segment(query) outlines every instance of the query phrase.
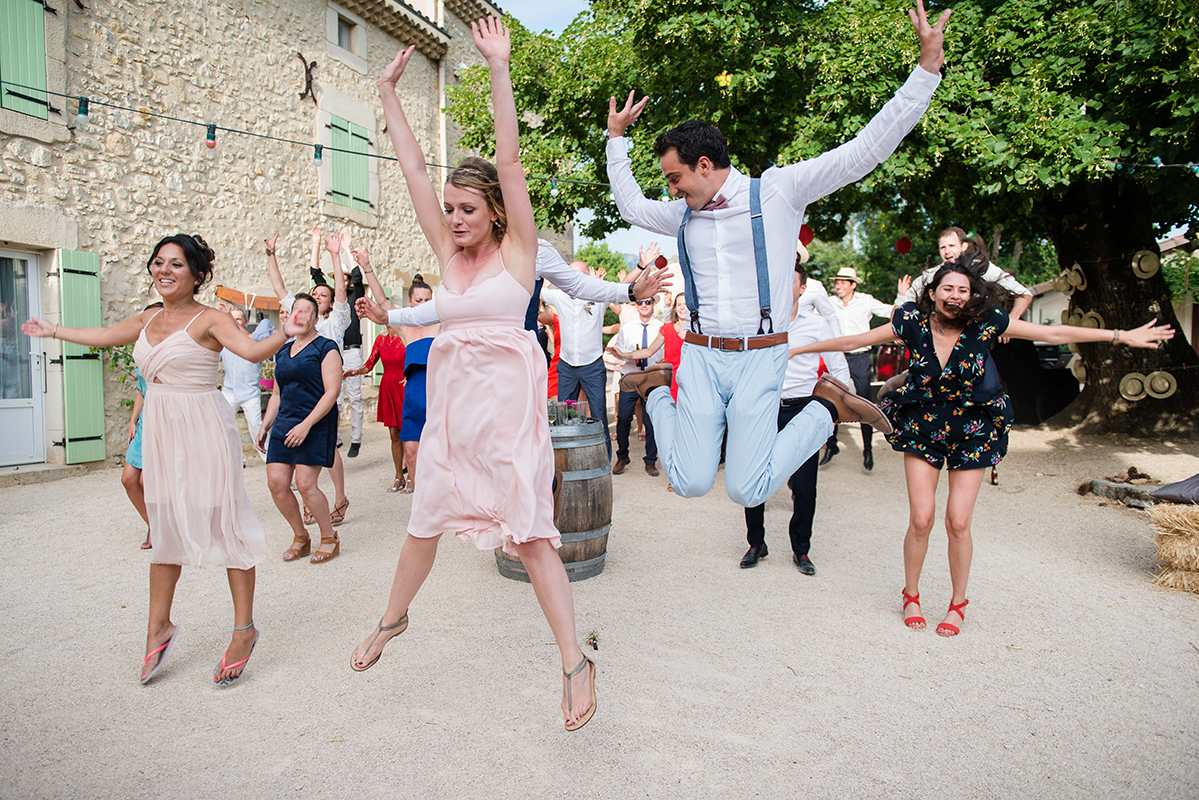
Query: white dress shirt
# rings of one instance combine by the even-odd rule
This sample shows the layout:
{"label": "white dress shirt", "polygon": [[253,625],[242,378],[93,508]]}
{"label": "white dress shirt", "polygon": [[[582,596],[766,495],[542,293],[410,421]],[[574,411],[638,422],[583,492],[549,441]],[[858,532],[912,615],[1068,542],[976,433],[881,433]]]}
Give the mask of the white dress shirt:
{"label": "white dress shirt", "polygon": [[260,396],[261,392],[259,382],[261,375],[261,363],[251,362],[224,348],[219,355],[225,372],[221,391],[232,404],[240,404]]}
{"label": "white dress shirt", "polygon": [[[984,280],[997,283],[1014,295],[1032,296],[1031,291],[1018,282],[1014,277],[993,263],[989,263],[988,267],[982,276]],[[903,296],[897,296],[896,305],[900,305],[907,302],[914,302],[930,283],[932,279],[941,265],[927,269],[913,281],[911,286]]]}
{"label": "white dress shirt", "polygon": [[[316,322],[315,329],[318,334],[335,342],[340,351],[342,347],[343,337],[351,322],[349,302],[334,302],[331,306],[330,313]],[[290,314],[295,300],[294,296],[290,293],[280,303],[282,308]]]}
{"label": "white dress shirt", "polygon": [[[917,67],[905,83],[853,140],[815,158],[784,167],[767,169],[761,177],[761,193],[771,298],[762,298],[770,306],[774,332],[783,332],[790,324],[796,246],[806,205],[860,179],[891,154],[923,114],[941,77]],[[692,212],[686,231],[686,244],[699,299],[702,334],[713,336],[743,337],[757,335],[760,317],[749,209],[750,179],[733,167],[718,194],[728,199],[728,209]],[[685,201],[681,199],[666,203],[646,198],[633,175],[626,137],[611,137],[607,144],[607,172],[619,211],[627,222],[662,235],[676,236],[684,213]]]}
{"label": "white dress shirt", "polygon": [[[867,294],[856,292],[847,305],[839,297],[831,303],[840,324],[842,335],[849,336],[865,333],[871,329],[871,320],[875,315],[889,319],[892,313],[893,307],[878,300]],[[857,353],[868,352],[871,348],[865,347],[850,352]]]}
{"label": "white dress shirt", "polygon": [[[536,278],[544,278],[572,297],[584,298],[604,304],[629,302],[628,284],[612,282],[583,273],[571,267],[551,244],[540,238],[536,261]],[[433,325],[439,322],[434,304],[425,303],[413,308],[397,308],[388,312],[388,325],[415,327]]]}
{"label": "white dress shirt", "polygon": [[603,351],[602,332],[607,304],[574,298],[559,289],[543,288],[540,296],[543,301],[557,310],[559,319],[559,330],[561,339],[560,360],[572,366],[579,367],[589,365],[601,357]]}
{"label": "white dress shirt", "polygon": [[[794,356],[789,359],[783,383],[782,399],[807,397],[811,395],[818,379],[819,360],[822,356],[831,375],[846,385],[853,385],[844,354],[840,352],[825,353],[807,353]],[[807,311],[801,307],[789,326],[788,333],[788,348],[795,348],[834,338],[834,333],[828,321]]]}
{"label": "white dress shirt", "polygon": [[799,307],[819,315],[829,324],[832,329],[834,337],[838,337],[842,335],[840,324],[834,307],[825,288],[821,282],[813,278],[808,279],[805,290],[799,299]]}
{"label": "white dress shirt", "polygon": [[[638,318],[626,323],[622,322],[621,329],[608,344],[623,352],[629,352],[647,347],[655,341],[662,327],[662,322],[652,318],[645,324]],[[620,371],[622,375],[645,371],[637,365],[636,359],[622,362]],[[661,347],[652,357],[647,360],[649,365],[663,361],[665,347]]]}

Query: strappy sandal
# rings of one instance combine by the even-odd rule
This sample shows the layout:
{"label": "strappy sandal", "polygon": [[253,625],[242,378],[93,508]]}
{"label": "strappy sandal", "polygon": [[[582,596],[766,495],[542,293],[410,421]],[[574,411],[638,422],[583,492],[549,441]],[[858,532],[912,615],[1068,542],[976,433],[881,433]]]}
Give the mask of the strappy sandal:
{"label": "strappy sandal", "polygon": [[[904,624],[908,627],[914,630],[923,630],[926,626],[926,620],[923,616],[913,615],[904,619]],[[903,608],[906,612],[906,607],[911,603],[919,604],[920,601],[919,592],[912,596],[907,595],[906,590],[901,588],[901,593],[904,598]]]}
{"label": "strappy sandal", "polygon": [[330,540],[322,536],[320,546],[324,546],[331,543],[334,545],[333,550],[327,553],[319,550],[313,553],[310,559],[310,563],[315,564],[320,564],[325,563],[339,555],[340,551],[340,543],[339,538],[336,533]]}
{"label": "strappy sandal", "polygon": [[176,625],[175,630],[170,638],[163,644],[146,655],[143,660],[143,668],[152,656],[158,655],[158,661],[149,674],[139,679],[142,685],[147,684],[154,676],[162,665],[180,631],[180,626]]}
{"label": "strappy sandal", "polygon": [[311,512],[305,504],[303,507],[303,523],[306,525],[311,525],[315,524],[315,520]]}
{"label": "strappy sandal", "polygon": [[336,505],[331,513],[330,520],[332,525],[341,525],[344,521],[345,513],[349,506],[350,502],[348,498],[345,498],[341,504]]}
{"label": "strappy sandal", "polygon": [[[950,623],[942,622],[936,627],[936,633],[941,636],[950,637],[958,635],[961,632],[959,627]],[[963,623],[964,621],[964,614],[962,610],[969,602],[967,598],[959,604],[950,603],[948,611],[958,613]]]}
{"label": "strappy sandal", "polygon": [[402,492],[407,482],[403,477],[394,479],[392,487],[387,490],[388,493],[393,493]]}
{"label": "strappy sandal", "polygon": [[288,562],[294,561],[310,554],[311,550],[311,539],[309,536],[302,539],[293,536],[293,543],[284,553],[282,557],[283,561]]}
{"label": "strappy sandal", "polygon": [[[213,684],[219,687],[226,687],[232,684],[239,679],[244,672],[244,669],[236,675],[226,678],[218,680],[216,676],[222,671],[244,665],[248,662],[259,637],[259,632],[256,628],[254,641],[251,646],[250,655],[241,661],[231,664],[227,664],[227,649],[220,662],[214,669],[212,673],[212,680]],[[253,620],[250,624],[241,628],[234,628],[234,630],[245,630],[254,626]]]}
{"label": "strappy sandal", "polygon": [[410,494],[414,493],[414,479],[408,480],[403,488],[399,490],[399,493]]}
{"label": "strappy sandal", "polygon": [[[408,623],[408,615],[407,610],[400,619],[392,625],[384,626],[382,617],[379,623],[375,634],[372,638],[366,649],[367,653],[380,635],[384,632],[389,632],[397,628],[401,628],[398,632],[392,635],[387,641],[399,635],[405,631]],[[375,664],[381,657],[383,651],[380,649],[379,653],[368,663],[360,667],[355,664],[353,654],[351,657],[351,666],[352,670],[360,672],[367,670]]]}
{"label": "strappy sandal", "polygon": [[566,731],[576,731],[585,725],[592,717],[596,709],[595,678],[596,673],[594,662],[583,652],[581,662],[569,673],[563,670],[563,674],[567,682],[567,709],[573,708],[571,683],[571,679],[582,671],[586,665],[590,665],[591,691],[591,706],[573,726],[568,721],[565,725]]}
{"label": "strappy sandal", "polygon": [[144,542],[140,545],[140,549],[145,550],[152,549],[152,544],[150,536],[150,532],[148,528]]}

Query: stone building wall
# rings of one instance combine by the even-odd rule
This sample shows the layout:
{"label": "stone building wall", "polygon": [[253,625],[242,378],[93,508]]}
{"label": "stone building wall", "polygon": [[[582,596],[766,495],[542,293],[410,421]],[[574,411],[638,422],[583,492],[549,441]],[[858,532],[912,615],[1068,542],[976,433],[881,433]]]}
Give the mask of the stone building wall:
{"label": "stone building wall", "polygon": [[[201,302],[214,303],[216,285],[269,293],[262,239],[279,233],[279,260],[289,287],[306,288],[309,232],[313,224],[348,230],[368,246],[384,284],[398,287],[418,270],[435,284],[439,267],[418,227],[398,166],[391,160],[376,159],[375,214],[344,209],[325,199],[329,157],[325,157],[324,175],[313,165],[313,148],[219,131],[215,150],[205,147],[205,128],[102,106],[101,101],[303,142],[327,142],[326,115],[348,109],[366,117],[375,153],[392,156],[374,81],[396,51],[410,44],[372,24],[364,10],[381,4],[351,0],[334,8],[359,21],[357,55],[343,53],[329,42],[330,3],[314,0],[176,0],[164,3],[89,0],[82,9],[67,1],[47,24],[48,59],[62,58],[62,76],[51,66],[49,89],[91,97],[90,124],[74,131],[74,99],[52,98],[63,114],[48,124],[0,111],[0,244],[43,253],[42,276],[57,246],[100,254],[104,325],[129,317],[155,298],[145,267],[152,245],[162,236],[181,231],[202,234],[218,255],[214,282],[201,293]],[[421,2],[449,37],[440,60],[417,51],[399,85],[408,117],[431,162],[443,152],[452,164],[460,159],[453,128],[442,124],[439,68],[481,61],[471,42],[469,25],[439,0]],[[128,417],[118,401],[131,396],[132,387],[107,376],[105,391],[109,457],[121,456]],[[48,372],[47,428],[61,427],[61,400],[55,400],[53,366]],[[313,86],[318,103],[298,97],[305,87],[305,71],[297,53],[316,63]],[[42,315],[54,319],[57,287],[42,284]],[[451,2],[460,14],[495,9],[483,2]],[[61,448],[47,447],[47,461],[62,461]],[[44,349],[54,358],[57,344],[48,340]]]}

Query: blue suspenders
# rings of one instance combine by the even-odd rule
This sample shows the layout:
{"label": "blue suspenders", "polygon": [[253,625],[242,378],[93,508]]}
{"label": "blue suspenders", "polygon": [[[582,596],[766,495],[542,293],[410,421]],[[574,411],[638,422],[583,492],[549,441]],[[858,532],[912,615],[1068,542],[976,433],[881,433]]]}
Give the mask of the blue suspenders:
{"label": "blue suspenders", "polygon": [[[759,335],[774,334],[771,316],[770,291],[760,191],[760,178],[751,178],[750,197],[751,224],[760,313]],[[677,235],[677,245],[680,266],[686,283],[685,294],[691,317],[691,331],[701,335],[699,319],[699,300],[685,241],[685,229],[691,213],[689,205],[685,210]]]}

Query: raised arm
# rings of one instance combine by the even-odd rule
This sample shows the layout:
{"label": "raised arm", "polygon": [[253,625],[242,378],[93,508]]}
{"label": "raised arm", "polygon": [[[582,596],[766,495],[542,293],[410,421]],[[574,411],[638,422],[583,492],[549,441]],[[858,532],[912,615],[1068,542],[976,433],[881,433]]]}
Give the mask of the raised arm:
{"label": "raised arm", "polygon": [[[253,363],[258,363],[268,359],[282,347],[287,338],[281,327],[270,336],[257,342],[245,331],[238,326],[231,316],[209,308],[204,314],[204,320],[209,326],[206,333],[222,347],[242,358]],[[281,311],[281,318],[287,313]]]}
{"label": "raised arm", "polygon": [[420,227],[443,266],[457,249],[442,219],[442,206],[428,173],[423,152],[408,122],[396,92],[396,86],[415,50],[415,45],[399,52],[384,70],[377,84],[384,112],[388,132],[406,183]]}
{"label": "raised arm", "polygon": [[1083,343],[1101,343],[1122,344],[1133,348],[1158,349],[1159,342],[1172,339],[1175,333],[1174,329],[1168,325],[1156,325],[1156,318],[1137,328],[1127,331],[1064,325],[1039,325],[1012,318],[1003,336],[1056,344]]}
{"label": "raised arm", "polygon": [[[276,250],[279,236],[277,232],[268,239],[264,240],[269,279],[272,287],[276,294],[277,298],[281,301],[289,294],[282,276],[276,257]],[[314,227],[315,232],[320,228]]]}
{"label": "raised arm", "polygon": [[509,256],[505,261],[506,268],[531,289],[535,278],[535,259],[538,246],[536,224],[519,152],[519,127],[509,68],[511,45],[509,33],[500,21],[491,16],[471,24],[475,45],[487,63],[490,71],[492,100],[496,142],[496,163],[508,224],[502,248],[507,248]]}
{"label": "raised arm", "polygon": [[347,300],[346,289],[346,279],[341,260],[343,254],[347,251],[350,238],[348,230],[340,233],[331,232],[325,236],[325,245],[330,255],[334,280],[334,304],[346,304]]}
{"label": "raised arm", "polygon": [[611,282],[585,274],[569,266],[555,248],[544,240],[538,240],[539,245],[536,260],[538,275],[547,279],[554,285],[573,298],[605,303],[620,303],[629,301],[628,285]]}
{"label": "raised arm", "polygon": [[[364,276],[367,284],[375,298],[375,302],[383,311],[390,311],[395,307],[387,297],[384,289],[379,281],[370,262],[368,251],[366,245],[361,245],[352,251],[353,256]],[[359,310],[359,317],[365,316]]]}
{"label": "raised arm", "polygon": [[861,334],[839,337],[790,349],[789,357],[805,353],[836,352],[848,352],[865,347],[882,344],[893,340],[895,336],[891,323],[889,322]]}
{"label": "raised arm", "polygon": [[133,343],[138,337],[145,323],[146,313],[143,313],[109,327],[100,327],[80,328],[63,326],[40,318],[31,318],[22,324],[21,329],[26,336],[33,338],[51,338],[91,347],[110,347]]}
{"label": "raised arm", "polygon": [[607,172],[613,195],[622,218],[629,223],[663,235],[675,236],[681,222],[685,203],[681,200],[666,203],[647,199],[632,173],[631,160],[628,155],[629,144],[623,133],[640,116],[648,100],[648,96],[634,103],[634,94],[631,90],[622,108],[618,109],[616,97],[610,97],[608,124],[609,139],[606,146]]}

